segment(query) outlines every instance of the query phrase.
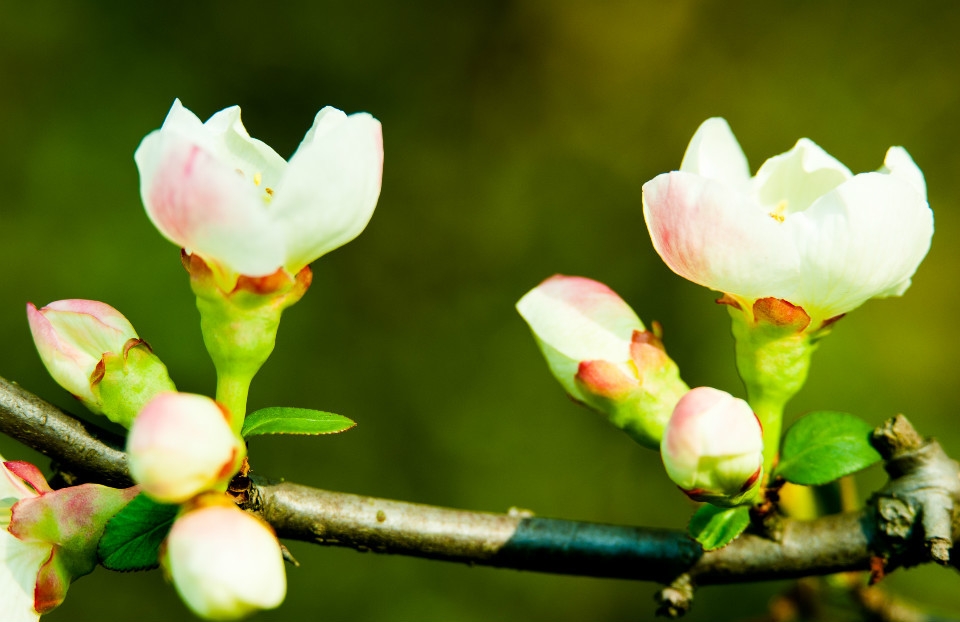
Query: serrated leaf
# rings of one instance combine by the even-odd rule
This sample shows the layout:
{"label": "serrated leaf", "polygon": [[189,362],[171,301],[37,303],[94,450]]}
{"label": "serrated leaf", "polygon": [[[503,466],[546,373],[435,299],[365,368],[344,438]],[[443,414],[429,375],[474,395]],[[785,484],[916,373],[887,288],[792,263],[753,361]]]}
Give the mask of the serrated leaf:
{"label": "serrated leaf", "polygon": [[796,484],[807,485],[822,485],[870,466],[881,460],[881,455],[868,443],[873,428],[864,421],[850,414],[830,411],[820,411],[810,413],[798,420],[785,434],[779,462],[774,474]]}
{"label": "serrated leaf", "polygon": [[750,525],[749,506],[739,506],[731,508],[722,508],[706,503],[697,510],[691,518],[688,528],[689,535],[702,545],[705,551],[713,550],[724,547],[738,537]]}
{"label": "serrated leaf", "polygon": [[104,534],[99,543],[97,552],[100,563],[108,569],[125,572],[152,569],[159,565],[158,557],[160,545],[166,537],[179,510],[179,505],[160,504],[141,493],[119,512],[107,523]]}
{"label": "serrated leaf", "polygon": [[286,407],[269,407],[251,413],[246,416],[241,433],[243,437],[268,434],[283,434],[318,435],[339,433],[353,428],[357,423],[346,417],[331,413],[309,409]]}

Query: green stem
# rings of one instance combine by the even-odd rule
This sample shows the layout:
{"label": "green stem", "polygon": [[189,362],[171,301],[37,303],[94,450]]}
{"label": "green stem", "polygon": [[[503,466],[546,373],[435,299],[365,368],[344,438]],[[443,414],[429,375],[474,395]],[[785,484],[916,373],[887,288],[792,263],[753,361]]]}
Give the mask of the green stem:
{"label": "green stem", "polygon": [[244,376],[232,374],[224,374],[218,373],[216,400],[227,408],[231,417],[231,427],[236,434],[240,435],[246,413],[246,406],[250,385],[252,381],[252,376]]}
{"label": "green stem", "polygon": [[816,347],[809,334],[799,331],[791,325],[783,326],[752,319],[738,309],[731,308],[732,330],[736,343],[736,360],[738,370],[747,390],[748,402],[760,421],[763,429],[764,482],[769,480],[779,449],[783,415],[787,402],[800,390],[806,379],[812,353]]}
{"label": "green stem", "polygon": [[749,398],[748,402],[761,423],[763,435],[763,472],[764,484],[769,480],[779,449],[783,415],[786,402],[777,400],[765,399],[756,399]]}

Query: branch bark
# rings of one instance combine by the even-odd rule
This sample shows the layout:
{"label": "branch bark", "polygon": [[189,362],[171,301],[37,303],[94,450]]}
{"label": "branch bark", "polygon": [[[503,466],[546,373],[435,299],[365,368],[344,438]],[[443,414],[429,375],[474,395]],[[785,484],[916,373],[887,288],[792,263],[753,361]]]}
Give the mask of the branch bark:
{"label": "branch bark", "polygon": [[[776,540],[749,532],[723,549],[707,552],[680,531],[592,523],[517,515],[465,511],[322,490],[292,483],[274,483],[258,476],[233,482],[242,506],[263,516],[283,538],[368,551],[539,572],[632,579],[669,584],[676,581],[704,585],[780,579],[861,570],[895,567],[927,561],[932,554],[919,518],[893,535],[876,508],[807,521],[783,519]],[[120,487],[131,484],[124,455],[116,438],[71,416],[15,384],[0,378],[0,430],[52,458],[68,481],[94,481]],[[956,497],[956,491],[931,490],[919,477],[915,462],[944,479],[948,463],[956,481],[956,463],[946,457],[935,442],[920,441],[915,433],[898,446],[895,434],[885,436],[891,483],[878,498],[903,500],[909,506],[912,493],[933,501]],[[960,534],[951,503],[947,516],[953,519],[953,533],[946,550]],[[917,517],[930,508],[917,507]],[[937,458],[916,458],[936,454]]]}

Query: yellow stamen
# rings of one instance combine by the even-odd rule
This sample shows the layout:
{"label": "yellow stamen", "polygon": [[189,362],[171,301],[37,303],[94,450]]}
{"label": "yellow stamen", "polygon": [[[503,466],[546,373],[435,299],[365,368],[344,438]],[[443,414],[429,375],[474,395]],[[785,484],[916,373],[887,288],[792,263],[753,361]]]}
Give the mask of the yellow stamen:
{"label": "yellow stamen", "polygon": [[787,200],[781,200],[778,204],[774,211],[769,213],[769,216],[782,224],[785,220],[786,211],[788,204]]}
{"label": "yellow stamen", "polygon": [[262,181],[262,175],[260,172],[256,172],[253,177],[253,181],[256,186],[260,185]]}
{"label": "yellow stamen", "polygon": [[273,196],[274,192],[275,191],[271,188],[266,186],[265,191],[268,195]]}

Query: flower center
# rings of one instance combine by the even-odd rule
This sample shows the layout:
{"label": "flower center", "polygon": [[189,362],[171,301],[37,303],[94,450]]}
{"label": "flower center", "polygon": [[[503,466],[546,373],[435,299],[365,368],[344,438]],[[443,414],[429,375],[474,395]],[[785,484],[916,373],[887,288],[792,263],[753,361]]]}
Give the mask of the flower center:
{"label": "flower center", "polygon": [[[270,204],[274,193],[274,189],[264,185],[263,190],[265,194],[263,198],[266,203]],[[263,176],[261,172],[255,172],[252,177],[253,184],[257,187],[261,187],[263,180]],[[243,170],[237,168],[236,171],[240,176],[246,179],[246,175]]]}
{"label": "flower center", "polygon": [[785,220],[788,205],[788,201],[786,199],[782,199],[777,205],[772,212],[769,212],[769,216],[778,222],[783,223]]}

